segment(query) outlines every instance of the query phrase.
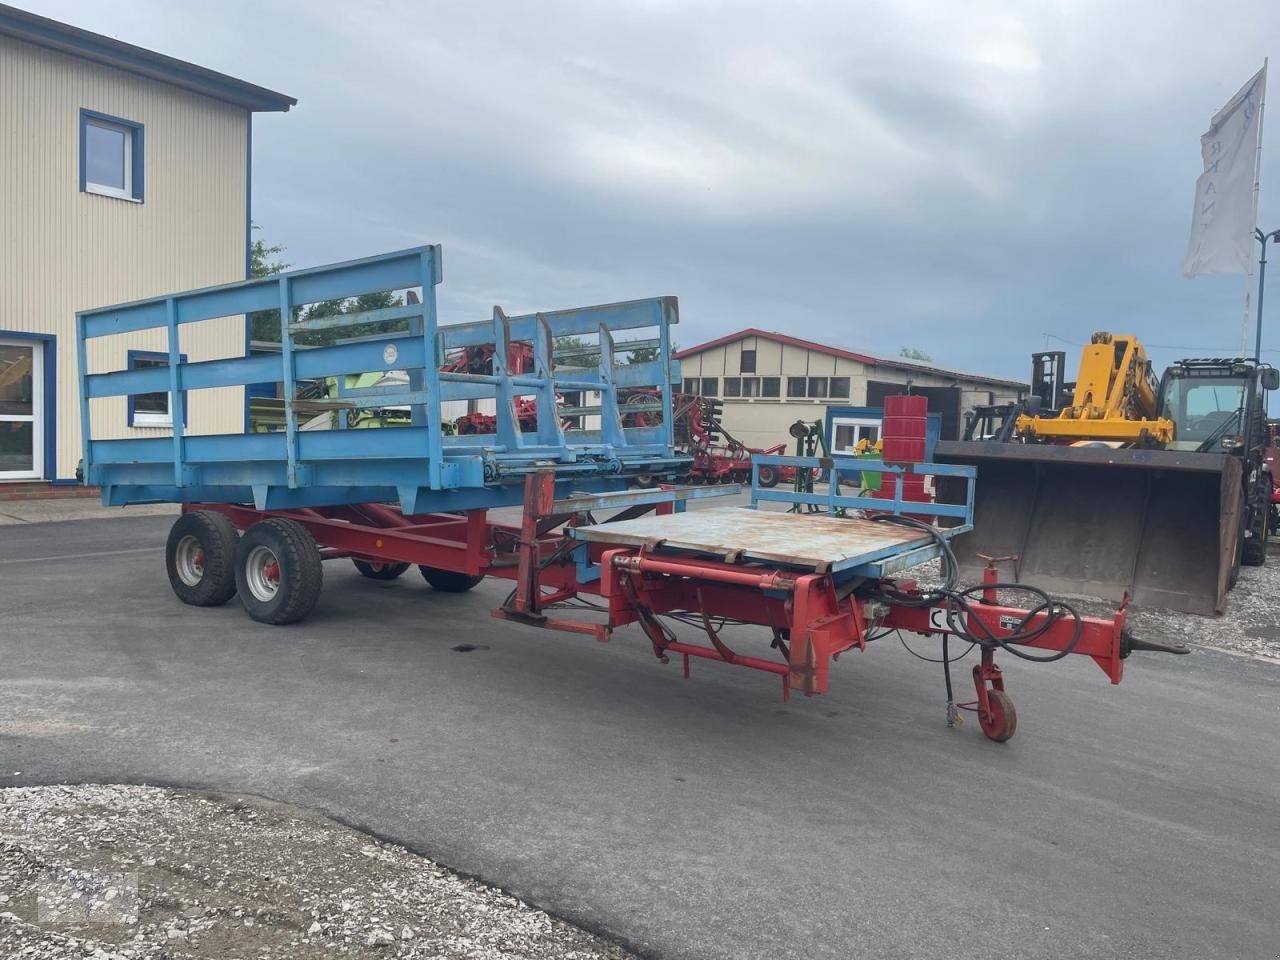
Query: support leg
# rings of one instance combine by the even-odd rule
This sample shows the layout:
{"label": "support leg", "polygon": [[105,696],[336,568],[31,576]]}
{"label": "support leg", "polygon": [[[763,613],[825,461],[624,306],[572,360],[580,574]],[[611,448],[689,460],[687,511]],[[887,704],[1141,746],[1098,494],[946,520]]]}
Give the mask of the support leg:
{"label": "support leg", "polygon": [[996,742],[1005,742],[1016,733],[1017,717],[1013,702],[1005,691],[1003,676],[999,666],[994,663],[994,652],[991,646],[983,646],[981,664],[974,665],[973,672],[977,695],[977,710],[980,726],[987,737]]}
{"label": "support leg", "polygon": [[550,514],[554,497],[554,474],[548,471],[540,471],[527,476],[525,480],[525,495],[520,537],[518,545],[518,566],[515,594],[504,609],[514,619],[540,623],[546,620],[539,610],[540,590],[538,578],[539,568],[539,520]]}

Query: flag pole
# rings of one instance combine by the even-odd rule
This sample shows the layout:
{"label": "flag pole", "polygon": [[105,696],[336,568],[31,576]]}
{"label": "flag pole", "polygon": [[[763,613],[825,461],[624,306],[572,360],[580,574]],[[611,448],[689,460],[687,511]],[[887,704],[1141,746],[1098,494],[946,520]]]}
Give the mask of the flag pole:
{"label": "flag pole", "polygon": [[[1253,184],[1254,222],[1253,233],[1257,234],[1257,214],[1259,202],[1261,161],[1263,138],[1263,126],[1265,118],[1265,97],[1267,73],[1269,58],[1264,57],[1263,86],[1259,103],[1258,131]],[[1247,270],[1245,284],[1244,308],[1242,318],[1240,356],[1247,356],[1247,330],[1250,318],[1253,269],[1252,256],[1247,261]],[[1258,318],[1258,339],[1260,342],[1261,324],[1261,314]],[[1259,300],[1261,304],[1261,290]]]}

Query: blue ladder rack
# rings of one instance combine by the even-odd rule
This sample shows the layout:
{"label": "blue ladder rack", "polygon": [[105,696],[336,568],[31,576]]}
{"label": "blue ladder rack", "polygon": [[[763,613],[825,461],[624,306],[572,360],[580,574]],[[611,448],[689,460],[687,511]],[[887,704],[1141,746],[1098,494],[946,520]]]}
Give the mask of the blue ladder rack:
{"label": "blue ladder rack", "polygon": [[[85,482],[102,486],[104,503],[177,502],[253,503],[260,510],[398,500],[406,515],[519,503],[524,473],[553,468],[563,492],[618,490],[644,476],[655,480],[687,470],[688,459],[675,452],[670,394],[680,372],[671,357],[670,328],[679,318],[674,296],[516,316],[495,307],[491,320],[440,326],[434,289],[441,279],[440,246],[423,247],[85,311],[76,314]],[[408,406],[412,417],[409,426],[301,431],[294,407],[297,381],[387,371],[406,371],[408,386],[341,391],[344,406]],[[265,382],[283,383],[286,428],[280,432],[192,435],[185,423],[188,393]],[[281,318],[281,354],[188,362],[179,349],[179,330],[186,324],[278,308]],[[97,439],[89,409],[94,399],[167,392],[173,417],[172,436]],[[91,372],[87,362],[90,340],[153,329],[167,330],[169,367]],[[307,320],[298,308],[317,302],[420,288],[422,302]],[[441,404],[450,400],[495,401],[496,433],[446,437]],[[374,322],[395,323],[408,329],[314,348],[295,342],[296,333]],[[629,391],[638,388],[660,394],[661,423],[627,427],[619,408]],[[462,348],[495,345],[491,373],[440,372],[447,355]],[[599,428],[567,427],[558,411],[558,393],[598,393],[598,414],[569,421],[579,425],[598,418]],[[600,356],[593,369],[556,366],[556,342],[562,338],[599,338],[586,349]],[[533,370],[518,374],[507,369],[508,346],[516,341],[532,345]],[[537,398],[537,430],[522,431],[514,403],[528,395]],[[616,339],[617,333],[651,330],[647,339]]]}

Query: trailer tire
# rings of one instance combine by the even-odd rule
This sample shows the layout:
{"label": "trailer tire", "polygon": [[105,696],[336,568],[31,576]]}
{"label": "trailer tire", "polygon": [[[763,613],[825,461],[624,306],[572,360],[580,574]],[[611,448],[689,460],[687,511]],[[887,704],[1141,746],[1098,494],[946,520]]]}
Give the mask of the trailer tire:
{"label": "trailer tire", "polygon": [[776,487],[779,482],[780,477],[777,468],[771,465],[763,465],[758,468],[758,478],[759,486],[765,488],[771,488]]}
{"label": "trailer tire", "polygon": [[170,584],[176,596],[187,605],[207,607],[225,604],[237,591],[234,562],[238,536],[237,528],[225,514],[210,510],[198,510],[182,514],[172,526],[166,544],[165,561]]}
{"label": "trailer tire", "polygon": [[410,567],[410,563],[370,561],[353,558],[353,564],[362,576],[373,580],[386,581],[395,580],[405,573]]}
{"label": "trailer tire", "polygon": [[323,577],[321,556],[312,535],[298,522],[285,518],[273,517],[254,524],[241,537],[236,550],[235,575],[240,599],[249,616],[259,622],[276,625],[295,623],[306,617],[314,607],[320,595]]}
{"label": "trailer tire", "polygon": [[423,565],[419,565],[419,569],[423,577],[432,588],[438,591],[448,593],[463,593],[469,591],[484,579],[483,575],[472,576],[455,571],[444,570]]}

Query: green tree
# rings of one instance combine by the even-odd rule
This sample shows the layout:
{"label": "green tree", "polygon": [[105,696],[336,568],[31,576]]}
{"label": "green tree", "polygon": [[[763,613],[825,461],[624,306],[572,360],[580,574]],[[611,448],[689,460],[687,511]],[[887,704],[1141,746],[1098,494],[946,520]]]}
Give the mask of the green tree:
{"label": "green tree", "polygon": [[[314,319],[345,314],[353,314],[402,305],[403,297],[387,292],[377,292],[351,298],[322,301],[297,310],[298,318]],[[295,337],[295,342],[305,345],[322,345],[341,340],[382,333],[407,326],[407,320],[358,324],[299,333]],[[260,237],[255,237],[250,249],[250,277],[257,278],[272,276],[288,268],[290,264],[279,258],[285,250],[284,244],[269,244]],[[280,316],[278,308],[250,313],[251,340],[279,343],[280,339]],[[258,232],[261,228],[255,224],[252,229]]]}
{"label": "green tree", "polygon": [[[642,347],[632,351],[628,359],[628,363],[636,364],[649,362],[659,359],[660,348],[656,346],[651,347]],[[678,345],[673,340],[670,344],[670,350],[672,354],[676,353],[679,349]]]}
{"label": "green tree", "polygon": [[[259,278],[277,274],[288,268],[290,264],[281,260],[271,259],[284,252],[285,248],[283,244],[268,245],[262,238],[258,237],[252,242],[250,256],[250,278]],[[261,231],[260,226],[253,224],[252,231]]]}
{"label": "green tree", "polygon": [[[403,305],[403,297],[389,292],[377,292],[346,299],[323,301],[307,306],[301,316],[306,319],[315,319],[346,314],[351,315]],[[320,330],[302,332],[295,336],[295,343],[316,346],[329,344],[338,341],[408,330],[408,320],[377,321],[325,328]]]}
{"label": "green tree", "polygon": [[563,361],[564,366],[580,368],[598,368],[601,356],[598,346],[588,343],[579,336],[568,335],[554,338],[553,350],[555,354],[570,354]]}
{"label": "green tree", "polygon": [[933,358],[930,354],[917,348],[903,346],[898,355],[903,358],[917,361],[932,362]]}
{"label": "green tree", "polygon": [[[290,264],[277,258],[285,249],[284,244],[268,244],[260,237],[255,237],[250,247],[250,278],[261,278],[277,274],[288,268]],[[249,314],[250,340],[280,342],[279,309],[258,311]],[[261,227],[253,223],[251,230],[260,231]]]}

